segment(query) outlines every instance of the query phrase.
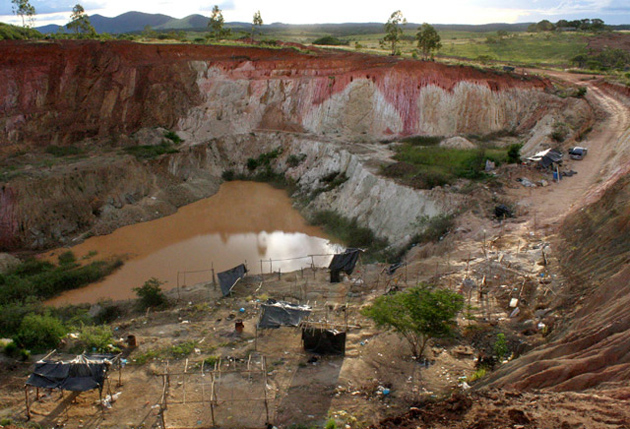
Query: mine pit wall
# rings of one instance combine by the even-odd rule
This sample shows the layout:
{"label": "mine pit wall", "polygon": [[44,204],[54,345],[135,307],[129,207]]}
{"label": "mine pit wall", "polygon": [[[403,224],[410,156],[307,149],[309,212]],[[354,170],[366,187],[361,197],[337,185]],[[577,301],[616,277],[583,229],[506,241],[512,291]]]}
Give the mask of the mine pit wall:
{"label": "mine pit wall", "polygon": [[[169,214],[180,206],[215,193],[223,170],[243,168],[247,159],[275,148],[280,140],[286,147],[285,155],[307,153],[307,159],[298,168],[286,170],[305,192],[318,187],[324,174],[337,171],[350,177],[346,183],[329,193],[319,194],[306,211],[327,208],[355,218],[392,242],[404,240],[422,217],[447,212],[457,206],[456,198],[437,191],[421,192],[393,184],[368,170],[349,144],[379,140],[414,134],[448,135],[462,133],[483,134],[504,129],[526,132],[551,108],[559,108],[563,103],[545,91],[549,86],[547,80],[460,67],[343,52],[308,52],[291,49],[268,49],[191,45],[146,45],[123,42],[68,41],[49,43],[0,43],[0,129],[5,137],[0,143],[0,153],[87,141],[115,145],[139,129],[159,126],[177,131],[186,141],[187,149],[151,162],[140,162],[128,156],[110,162],[78,163],[74,172],[60,165],[42,174],[32,171],[3,186],[0,199],[7,203],[0,211],[0,243],[4,249],[41,249],[70,242],[85,232],[108,233],[116,227]],[[285,140],[267,131],[293,132]],[[287,166],[273,165],[277,173]]]}
{"label": "mine pit wall", "polygon": [[314,74],[312,69],[264,70],[269,65],[246,61],[233,67],[195,60],[191,65],[197,75],[196,81],[204,102],[192,108],[179,122],[178,127],[190,141],[199,142],[227,135],[245,133],[256,129],[304,132],[319,135],[337,135],[352,140],[376,140],[394,136],[424,134],[430,135],[485,134],[502,130],[523,130],[541,117],[540,106],[557,100],[540,90],[546,86],[542,80],[522,81],[509,77],[475,71],[476,76],[469,79],[457,77],[458,68],[418,62],[400,62],[375,70],[361,71],[328,70]]}

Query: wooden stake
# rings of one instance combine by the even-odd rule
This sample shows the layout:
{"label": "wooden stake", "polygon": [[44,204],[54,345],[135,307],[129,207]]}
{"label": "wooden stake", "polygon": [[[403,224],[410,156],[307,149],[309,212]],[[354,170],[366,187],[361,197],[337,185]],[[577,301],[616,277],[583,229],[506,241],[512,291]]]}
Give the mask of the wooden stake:
{"label": "wooden stake", "polygon": [[26,412],[26,416],[27,420],[30,420],[31,416],[30,409],[29,397],[28,388],[30,387],[26,386],[25,387],[25,394]]}

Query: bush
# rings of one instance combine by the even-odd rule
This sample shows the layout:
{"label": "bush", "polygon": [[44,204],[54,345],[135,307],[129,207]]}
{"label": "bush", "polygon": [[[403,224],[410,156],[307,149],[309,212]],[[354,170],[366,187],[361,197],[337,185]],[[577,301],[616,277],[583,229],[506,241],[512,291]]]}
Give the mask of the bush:
{"label": "bush", "polygon": [[56,157],[61,157],[80,154],[82,152],[81,149],[71,145],[69,146],[62,146],[50,145],[46,147],[46,152]]}
{"label": "bush", "polygon": [[510,163],[520,163],[521,159],[520,158],[520,151],[523,145],[521,144],[513,144],[509,146],[507,154],[507,162]]}
{"label": "bush", "polygon": [[292,168],[294,168],[301,164],[306,158],[306,154],[301,154],[297,155],[293,154],[287,158],[287,165]]}
{"label": "bush", "polygon": [[341,40],[333,36],[329,35],[318,38],[312,42],[312,44],[317,45],[329,45],[334,46],[347,45],[350,43],[347,41]]}
{"label": "bush", "polygon": [[177,145],[183,142],[182,141],[182,140],[176,132],[172,131],[168,131],[164,133],[164,137],[170,140],[175,144]]}
{"label": "bush", "polygon": [[60,267],[69,268],[73,268],[79,265],[76,262],[76,257],[72,251],[68,251],[59,255],[58,258],[59,265]]}
{"label": "bush", "polygon": [[444,214],[428,218],[424,218],[422,222],[423,226],[423,232],[415,236],[413,242],[417,243],[436,242],[440,241],[454,226],[454,216]]}
{"label": "bush", "polygon": [[226,181],[230,181],[235,180],[236,175],[234,171],[232,170],[226,170],[222,172],[222,179]]}
{"label": "bush", "polygon": [[106,325],[101,325],[99,326],[83,326],[79,333],[79,340],[81,348],[85,350],[102,353],[115,351],[112,345],[114,341],[112,331],[110,327]]}
{"label": "bush", "polygon": [[22,321],[18,333],[13,340],[22,348],[28,349],[35,353],[41,353],[57,347],[62,337],[66,335],[66,330],[61,321],[51,316],[45,315],[28,314]]}
{"label": "bush", "polygon": [[493,346],[493,350],[495,354],[500,363],[504,358],[508,356],[509,350],[508,345],[506,341],[505,336],[502,332],[497,335],[497,339]]}
{"label": "bush", "polygon": [[159,307],[165,306],[167,302],[166,296],[163,293],[160,286],[165,283],[155,278],[151,278],[145,282],[143,286],[133,289],[140,300],[140,304],[142,308]]}
{"label": "bush", "polygon": [[356,218],[352,219],[347,218],[334,211],[319,211],[314,214],[311,219],[312,224],[322,226],[327,233],[339,239],[348,247],[359,248],[368,248],[368,254],[373,255],[383,249],[387,246],[387,241],[376,237],[372,230],[368,228],[360,226]]}

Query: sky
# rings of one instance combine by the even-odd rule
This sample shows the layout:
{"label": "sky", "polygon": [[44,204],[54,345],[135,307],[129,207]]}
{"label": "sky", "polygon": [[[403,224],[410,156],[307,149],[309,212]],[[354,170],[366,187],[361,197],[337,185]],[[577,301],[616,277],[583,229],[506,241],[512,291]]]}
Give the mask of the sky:
{"label": "sky", "polygon": [[[401,10],[408,22],[439,24],[471,24],[535,22],[545,19],[555,22],[561,19],[601,18],[608,24],[630,24],[630,0],[440,0],[392,0],[386,3],[367,0],[309,0],[305,1],[271,0],[176,0],[85,0],[80,2],[88,15],[98,14],[108,17],[114,17],[129,11],[164,14],[177,18],[182,18],[192,14],[210,15],[210,11],[215,4],[219,5],[226,22],[251,22],[254,13],[259,9],[265,24],[279,22],[291,24],[339,23],[354,22],[385,22],[394,10]],[[78,0],[29,0],[36,10],[35,27],[50,24],[65,24],[69,21],[72,8]],[[11,0],[0,0],[0,22],[21,24],[20,19],[12,14]]]}

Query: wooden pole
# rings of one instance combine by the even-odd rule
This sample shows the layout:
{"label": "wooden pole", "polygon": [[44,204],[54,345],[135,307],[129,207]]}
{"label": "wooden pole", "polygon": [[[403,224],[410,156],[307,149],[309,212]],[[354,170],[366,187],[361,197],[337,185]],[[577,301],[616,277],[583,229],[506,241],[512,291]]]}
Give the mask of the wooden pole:
{"label": "wooden pole", "polygon": [[30,409],[29,397],[28,388],[29,388],[26,384],[25,386],[25,394],[26,412],[26,416],[27,420],[30,420],[31,416]]}
{"label": "wooden pole", "polygon": [[269,411],[267,393],[267,378],[266,361],[266,357],[263,356],[263,370],[264,382],[263,386],[264,394],[264,402],[266,414],[266,422],[268,425],[270,420],[269,415]]}

